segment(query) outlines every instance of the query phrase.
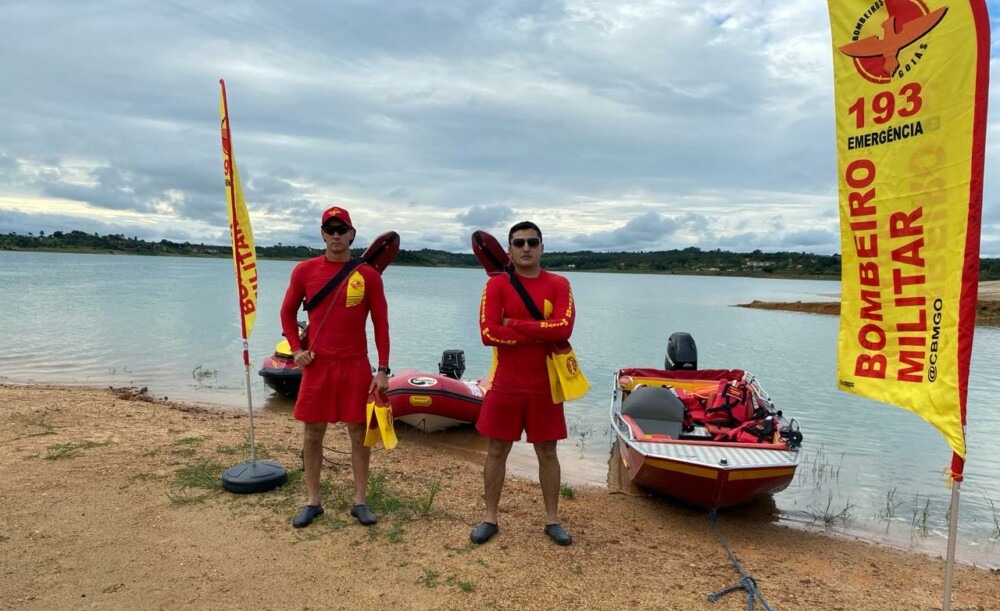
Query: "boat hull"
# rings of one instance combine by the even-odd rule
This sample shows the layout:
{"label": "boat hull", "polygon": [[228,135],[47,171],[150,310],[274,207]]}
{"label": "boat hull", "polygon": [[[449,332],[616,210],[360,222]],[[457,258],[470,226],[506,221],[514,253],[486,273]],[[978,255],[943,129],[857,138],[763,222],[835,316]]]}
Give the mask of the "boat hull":
{"label": "boat hull", "polygon": [[783,490],[792,482],[797,465],[788,464],[731,469],[715,468],[644,454],[623,441],[619,446],[619,454],[634,484],[692,505],[712,509],[719,509],[743,504]]}

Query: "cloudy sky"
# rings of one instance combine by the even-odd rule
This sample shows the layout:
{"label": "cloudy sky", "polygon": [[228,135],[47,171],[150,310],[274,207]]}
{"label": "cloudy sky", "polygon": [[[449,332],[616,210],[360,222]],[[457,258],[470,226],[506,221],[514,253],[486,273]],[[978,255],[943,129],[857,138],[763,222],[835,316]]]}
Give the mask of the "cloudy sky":
{"label": "cloudy sky", "polygon": [[[226,244],[228,237],[218,124],[219,78],[226,78],[235,152],[258,244],[317,244],[320,211],[336,203],[350,209],[361,241],[389,229],[400,232],[404,249],[467,250],[470,230],[484,228],[502,235],[516,220],[531,219],[543,226],[549,250],[654,250],[697,246],[704,249],[839,252],[831,47],[827,2],[820,0],[381,0],[212,2],[180,0],[0,0],[0,232],[81,231]],[[1000,0],[991,0],[992,78],[983,221],[983,256],[1000,256]]]}

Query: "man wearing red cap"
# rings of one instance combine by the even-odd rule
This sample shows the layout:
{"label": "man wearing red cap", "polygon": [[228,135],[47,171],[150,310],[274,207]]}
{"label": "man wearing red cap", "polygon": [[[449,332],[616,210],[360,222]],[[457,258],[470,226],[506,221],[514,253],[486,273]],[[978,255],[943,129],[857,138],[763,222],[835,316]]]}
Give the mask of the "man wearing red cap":
{"label": "man wearing red cap", "polygon": [[[354,484],[353,504],[350,514],[366,527],[376,523],[377,518],[366,504],[366,497],[371,449],[365,446],[367,397],[373,390],[384,394],[388,384],[389,334],[386,302],[381,275],[369,265],[362,264],[353,269],[324,297],[307,311],[309,321],[307,347],[299,340],[297,311],[304,300],[308,302],[351,262],[350,246],[356,235],[348,210],[335,206],[326,210],[321,217],[321,237],[327,246],[323,255],[299,263],[293,270],[280,312],[282,328],[292,350],[295,361],[303,371],[293,416],[304,423],[303,458],[308,502],[291,521],[295,528],[305,527],[324,512],[320,497],[320,477],[323,460],[323,441],[328,423],[346,422],[351,446],[351,460]],[[370,313],[378,356],[378,372],[373,376],[367,351],[366,320]]]}

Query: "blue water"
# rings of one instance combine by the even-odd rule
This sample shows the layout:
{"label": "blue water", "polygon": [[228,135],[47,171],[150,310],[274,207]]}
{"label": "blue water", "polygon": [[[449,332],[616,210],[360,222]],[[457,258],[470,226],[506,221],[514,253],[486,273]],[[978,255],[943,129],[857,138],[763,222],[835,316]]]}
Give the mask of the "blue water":
{"label": "blue water", "polygon": [[[674,331],[690,332],[698,344],[700,368],[739,367],[754,372],[779,408],[802,424],[805,458],[791,487],[773,499],[785,521],[808,528],[826,528],[824,517],[841,514],[828,528],[917,550],[943,555],[950,495],[943,472],[952,456],[941,434],[909,411],[839,392],[836,385],[837,317],[731,307],[748,301],[820,301],[837,299],[838,282],[684,276],[569,273],[579,311],[572,342],[594,389],[585,399],[567,405],[570,439],[560,445],[566,475],[601,485],[611,441],[608,413],[613,371],[624,366],[663,366],[667,337]],[[148,387],[153,396],[247,409],[235,283],[230,260],[42,253],[0,252],[0,321],[7,345],[0,357],[0,381]],[[491,352],[479,342],[477,317],[480,294],[486,275],[480,270],[389,267],[384,276],[389,303],[393,367],[435,371],[442,349],[465,349],[468,379],[487,371]],[[999,568],[1000,446],[995,441],[1000,430],[1000,377],[990,373],[1000,370],[1000,328],[976,328],[968,403],[968,461],[961,495],[959,559]],[[293,262],[259,261],[259,310],[250,343],[252,368],[251,394],[256,409],[289,411],[289,402],[268,392],[255,371],[280,338],[278,310]]]}

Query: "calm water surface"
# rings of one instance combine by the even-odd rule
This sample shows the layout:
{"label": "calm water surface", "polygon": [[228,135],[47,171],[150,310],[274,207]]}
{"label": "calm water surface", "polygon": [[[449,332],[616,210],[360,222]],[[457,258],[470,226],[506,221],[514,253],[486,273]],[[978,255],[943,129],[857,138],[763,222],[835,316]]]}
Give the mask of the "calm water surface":
{"label": "calm water surface", "polygon": [[[579,314],[572,341],[594,388],[585,399],[567,405],[571,436],[561,447],[568,482],[603,484],[611,440],[608,412],[613,372],[622,366],[663,366],[667,336],[676,331],[689,331],[698,344],[700,368],[742,367],[755,373],[780,409],[801,422],[806,457],[791,487],[773,498],[784,522],[809,528],[825,528],[943,555],[950,495],[943,472],[951,453],[939,432],[908,411],[839,392],[836,387],[836,317],[731,307],[755,299],[774,301],[827,300],[839,294],[838,282],[674,276],[570,273]],[[247,409],[233,268],[229,260],[100,255],[0,252],[0,291],[4,303],[0,318],[7,348],[0,355],[0,380],[148,387],[151,395]],[[486,276],[479,270],[390,267],[385,274],[392,339],[392,367],[435,371],[442,349],[465,349],[468,379],[486,372],[491,354],[478,340],[478,300]],[[961,496],[959,559],[1000,568],[1000,480],[1000,445],[995,442],[1000,429],[1000,376],[1000,329],[979,326],[976,331],[969,391],[968,463]],[[278,310],[293,262],[261,261],[259,311],[250,344],[253,369],[251,392],[256,408],[290,412],[290,402],[270,394],[255,371],[280,338]],[[823,516],[841,515],[828,527]]]}

